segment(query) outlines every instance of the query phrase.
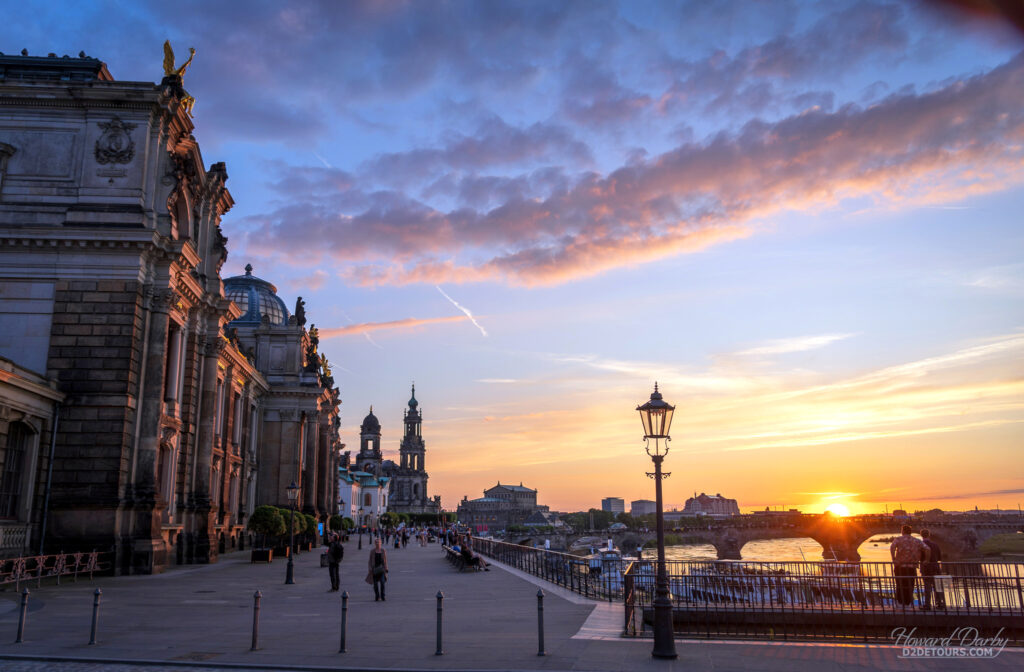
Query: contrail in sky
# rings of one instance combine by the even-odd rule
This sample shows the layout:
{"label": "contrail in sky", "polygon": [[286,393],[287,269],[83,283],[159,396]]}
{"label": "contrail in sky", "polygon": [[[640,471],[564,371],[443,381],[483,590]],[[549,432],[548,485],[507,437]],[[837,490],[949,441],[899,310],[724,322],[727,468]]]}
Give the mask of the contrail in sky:
{"label": "contrail in sky", "polygon": [[[364,331],[363,335],[369,343],[381,350],[385,349],[377,343],[370,335],[368,331]],[[344,311],[342,311],[343,316],[352,324],[355,324],[355,321]]]}
{"label": "contrail in sky", "polygon": [[318,152],[313,151],[314,156],[328,169],[333,169],[333,166],[325,159],[317,153]]}
{"label": "contrail in sky", "polygon": [[470,310],[462,306],[443,291],[439,286],[435,285],[436,289],[450,302],[467,316],[470,321],[480,330],[483,336],[488,336],[488,334],[484,327],[481,326],[474,317]]}

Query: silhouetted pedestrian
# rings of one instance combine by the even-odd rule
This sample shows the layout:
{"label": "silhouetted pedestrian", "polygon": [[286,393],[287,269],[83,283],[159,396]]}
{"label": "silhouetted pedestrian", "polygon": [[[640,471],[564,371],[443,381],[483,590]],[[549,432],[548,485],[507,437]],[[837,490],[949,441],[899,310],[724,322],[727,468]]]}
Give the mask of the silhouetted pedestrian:
{"label": "silhouetted pedestrian", "polygon": [[379,537],[375,540],[374,547],[370,552],[366,581],[374,586],[375,601],[386,601],[385,590],[388,571],[388,565],[386,551],[382,545],[382,541]]}
{"label": "silhouetted pedestrian", "polygon": [[929,548],[923,543],[911,536],[912,530],[911,525],[903,525],[901,529],[901,536],[896,538],[891,544],[890,549],[894,567],[894,575],[897,603],[906,606],[912,606],[914,598],[914,587],[918,565],[928,559]]}
{"label": "silhouetted pedestrian", "polygon": [[344,555],[344,548],[337,533],[330,534],[331,541],[328,548],[328,566],[331,585],[331,592],[335,592],[339,590],[340,586],[340,578],[339,567]]}
{"label": "silhouetted pedestrian", "polygon": [[946,605],[944,592],[935,592],[935,576],[940,574],[942,555],[941,550],[937,543],[930,538],[930,531],[923,528],[920,532],[923,542],[927,547],[929,552],[927,560],[921,563],[921,571],[924,595],[924,609],[930,609],[932,593],[935,593],[935,607],[939,609],[945,609]]}

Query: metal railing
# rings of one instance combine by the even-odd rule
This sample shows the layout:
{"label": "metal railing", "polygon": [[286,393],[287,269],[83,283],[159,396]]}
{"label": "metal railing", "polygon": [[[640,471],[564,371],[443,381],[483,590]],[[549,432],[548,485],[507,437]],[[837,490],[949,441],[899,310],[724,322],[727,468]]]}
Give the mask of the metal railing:
{"label": "metal railing", "polygon": [[59,586],[63,577],[71,576],[75,582],[80,575],[88,574],[91,581],[95,572],[104,572],[110,570],[110,563],[104,560],[107,553],[93,551],[86,553],[80,552],[10,558],[0,560],[0,585],[15,584],[15,590],[20,589],[21,583],[35,581],[37,586],[41,585],[43,579],[54,578]]}
{"label": "metal railing", "polygon": [[477,552],[510,566],[548,581],[586,597],[603,600],[614,601],[623,597],[623,586],[622,567],[610,569],[580,556],[493,540],[473,537],[473,549]]}
{"label": "metal railing", "polygon": [[[808,640],[883,641],[891,644],[894,627],[916,628],[919,635],[947,636],[960,627],[977,628],[981,634],[1008,636],[1012,645],[1024,645],[1024,563],[942,562],[935,576],[895,577],[891,562],[753,562],[727,561],[666,562],[675,633],[682,636]],[[623,635],[639,637],[652,636],[656,561],[579,556],[474,537],[472,546],[476,552],[595,600],[622,601],[624,608]]]}
{"label": "metal railing", "polygon": [[[1008,563],[956,562],[941,563],[936,576],[895,577],[892,563],[710,561],[712,562],[666,562],[673,608],[674,628],[677,634],[710,637],[742,637],[780,639],[829,639],[890,640],[893,627],[917,627],[922,636],[927,632],[946,635],[962,625],[993,633],[1004,628],[1012,643],[1024,644],[1024,565]],[[655,562],[645,560],[630,562],[623,574],[625,618],[624,635],[649,637],[653,611]]]}

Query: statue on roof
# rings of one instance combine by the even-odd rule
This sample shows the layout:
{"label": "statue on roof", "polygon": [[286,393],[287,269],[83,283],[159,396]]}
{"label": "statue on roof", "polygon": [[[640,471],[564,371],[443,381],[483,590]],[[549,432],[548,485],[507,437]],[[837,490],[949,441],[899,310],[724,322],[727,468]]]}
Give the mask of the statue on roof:
{"label": "statue on roof", "polygon": [[304,326],[306,322],[305,309],[305,302],[300,295],[297,299],[295,307],[294,315],[296,319],[296,324],[300,326]]}
{"label": "statue on roof", "polygon": [[194,57],[195,53],[195,49],[190,47],[190,54],[188,59],[180,66],[175,69],[174,62],[174,53],[168,40],[164,44],[164,58],[163,65],[165,77],[174,77],[179,79],[177,85],[180,90],[181,98],[181,105],[191,118],[193,115],[193,109],[196,101],[194,97],[190,95],[181,88],[181,80]]}
{"label": "statue on roof", "polygon": [[183,77],[187,69],[193,60],[196,51],[193,47],[189,49],[190,55],[186,62],[176,69],[174,63],[174,53],[168,40],[164,44],[164,59],[163,64],[165,76],[170,76]]}

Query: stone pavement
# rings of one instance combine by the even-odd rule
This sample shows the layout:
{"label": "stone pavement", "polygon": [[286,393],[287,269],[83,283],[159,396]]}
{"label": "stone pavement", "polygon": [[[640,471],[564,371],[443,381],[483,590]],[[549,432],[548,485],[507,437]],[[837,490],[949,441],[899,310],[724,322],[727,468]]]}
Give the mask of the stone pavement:
{"label": "stone pavement", "polygon": [[[359,552],[354,540],[348,544],[342,568],[342,588],[350,593],[348,653],[339,655],[340,593],[328,593],[327,569],[320,569],[318,551],[296,557],[295,585],[284,586],[285,561],[250,566],[246,556],[228,557],[214,565],[176,568],[158,576],[106,578],[32,590],[24,644],[13,644],[18,621],[17,594],[11,589],[0,594],[0,669],[4,672],[113,672],[205,669],[324,670],[328,669],[589,670],[597,671],[782,670],[846,671],[861,670],[1021,670],[1024,651],[1010,649],[990,660],[900,660],[895,647],[677,641],[680,658],[674,662],[650,659],[651,642],[617,638],[621,608],[595,603],[518,572],[495,566],[492,572],[458,573],[446,562],[436,544],[389,552],[391,571],[387,602],[374,602],[371,587],[364,582],[369,545]],[[250,652],[253,592],[262,590],[260,651]],[[537,586],[544,588],[546,657],[537,657]],[[436,591],[444,592],[444,656],[435,656]],[[103,589],[97,646],[88,646],[93,590]]]}

